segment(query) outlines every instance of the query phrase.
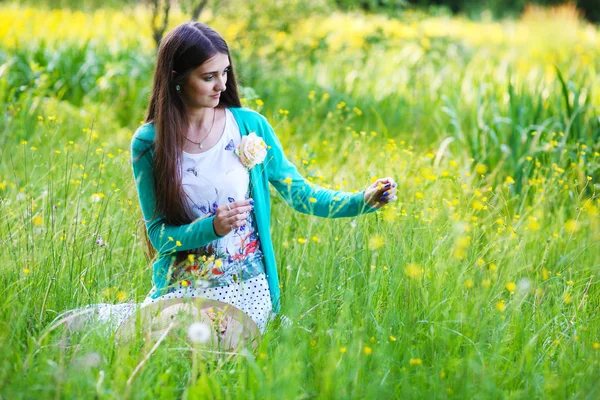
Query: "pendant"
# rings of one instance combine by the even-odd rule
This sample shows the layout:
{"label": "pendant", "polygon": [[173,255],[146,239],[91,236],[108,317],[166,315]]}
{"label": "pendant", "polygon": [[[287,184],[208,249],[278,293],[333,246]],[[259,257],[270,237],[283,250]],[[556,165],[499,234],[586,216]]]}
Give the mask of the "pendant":
{"label": "pendant", "polygon": [[200,150],[201,149],[203,149],[203,145],[201,142],[199,145]]}

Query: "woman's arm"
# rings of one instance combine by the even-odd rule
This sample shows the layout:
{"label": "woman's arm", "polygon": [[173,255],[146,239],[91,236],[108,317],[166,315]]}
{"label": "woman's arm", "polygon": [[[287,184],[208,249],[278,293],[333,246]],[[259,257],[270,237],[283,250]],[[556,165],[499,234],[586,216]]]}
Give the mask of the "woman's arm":
{"label": "woman's arm", "polygon": [[156,200],[153,170],[153,158],[152,141],[140,138],[137,131],[131,142],[132,167],[141,208],[150,241],[160,254],[194,249],[207,244],[219,238],[215,233],[213,224],[214,216],[207,218],[196,220],[189,224],[177,226],[167,224],[164,217],[156,213]]}
{"label": "woman's arm", "polygon": [[371,206],[365,202],[365,192],[352,193],[341,191],[335,191],[310,183],[300,175],[297,169],[287,158],[284,153],[280,142],[266,118],[261,116],[263,138],[269,148],[264,162],[270,182],[292,208],[302,213],[331,218],[347,217],[374,212],[377,208]]}

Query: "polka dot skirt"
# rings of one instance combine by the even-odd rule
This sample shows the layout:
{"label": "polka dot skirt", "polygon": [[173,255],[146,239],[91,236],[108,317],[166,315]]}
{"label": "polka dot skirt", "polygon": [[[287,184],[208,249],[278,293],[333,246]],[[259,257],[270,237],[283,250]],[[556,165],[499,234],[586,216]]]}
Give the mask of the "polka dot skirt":
{"label": "polka dot skirt", "polygon": [[219,287],[201,288],[185,287],[180,284],[173,292],[162,296],[156,299],[152,299],[151,296],[155,291],[155,287],[141,304],[141,308],[147,305],[158,301],[162,299],[197,297],[220,301],[233,305],[251,317],[258,327],[262,334],[265,330],[272,313],[272,305],[267,281],[264,273],[242,282]]}
{"label": "polka dot skirt", "polygon": [[[90,324],[99,323],[104,324],[107,334],[113,332],[130,316],[135,313],[138,308],[142,308],[161,299],[192,297],[206,298],[221,301],[233,305],[244,312],[254,320],[263,335],[268,324],[277,314],[272,312],[272,305],[267,281],[264,273],[239,283],[224,286],[199,289],[201,288],[184,287],[179,285],[174,292],[162,296],[156,299],[150,298],[157,288],[153,288],[142,303],[129,302],[118,304],[98,303],[67,311],[57,316],[51,324],[60,319],[69,317],[71,327],[76,330],[87,328]],[[285,326],[291,326],[291,321],[286,316],[281,316]]]}

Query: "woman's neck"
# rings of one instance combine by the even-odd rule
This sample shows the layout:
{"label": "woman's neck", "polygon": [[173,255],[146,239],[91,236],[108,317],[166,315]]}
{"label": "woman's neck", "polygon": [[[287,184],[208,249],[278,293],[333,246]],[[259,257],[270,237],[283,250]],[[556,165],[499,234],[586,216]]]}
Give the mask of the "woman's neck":
{"label": "woman's neck", "polygon": [[188,127],[190,131],[194,132],[206,130],[209,128],[214,117],[214,113],[217,113],[217,108],[207,107],[201,107],[203,108],[191,109],[186,109],[186,118],[188,122]]}

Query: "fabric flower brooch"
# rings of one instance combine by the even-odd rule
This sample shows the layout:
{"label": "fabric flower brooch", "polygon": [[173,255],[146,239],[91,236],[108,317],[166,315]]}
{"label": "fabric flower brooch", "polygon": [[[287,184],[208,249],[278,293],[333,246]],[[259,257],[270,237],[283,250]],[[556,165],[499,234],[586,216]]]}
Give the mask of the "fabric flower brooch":
{"label": "fabric flower brooch", "polygon": [[264,161],[267,153],[267,146],[263,139],[257,136],[255,132],[250,132],[247,136],[243,136],[240,143],[234,152],[239,158],[241,162],[246,168],[250,169]]}

